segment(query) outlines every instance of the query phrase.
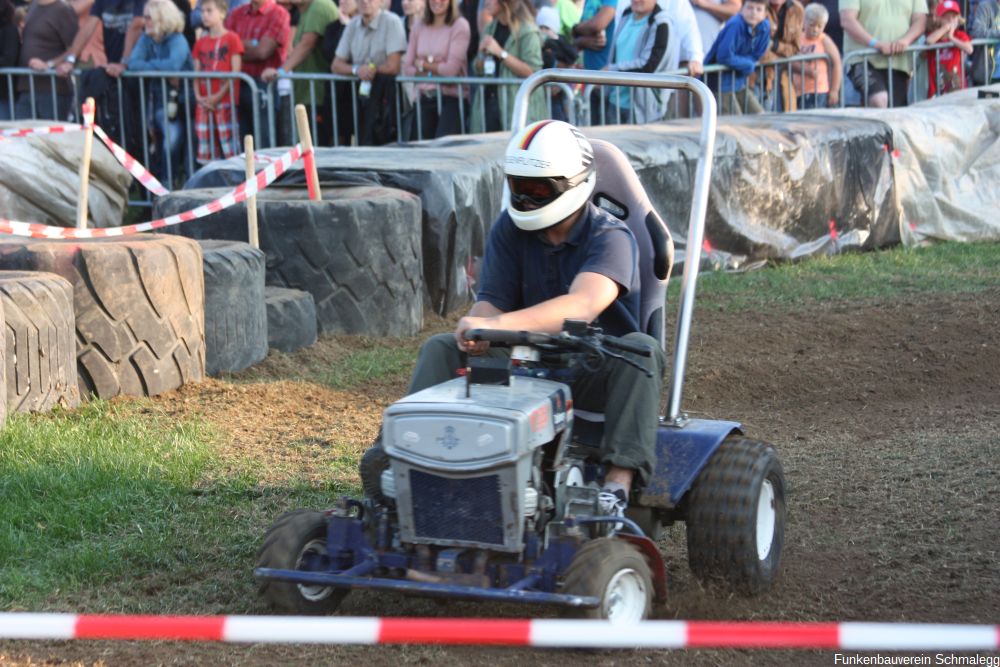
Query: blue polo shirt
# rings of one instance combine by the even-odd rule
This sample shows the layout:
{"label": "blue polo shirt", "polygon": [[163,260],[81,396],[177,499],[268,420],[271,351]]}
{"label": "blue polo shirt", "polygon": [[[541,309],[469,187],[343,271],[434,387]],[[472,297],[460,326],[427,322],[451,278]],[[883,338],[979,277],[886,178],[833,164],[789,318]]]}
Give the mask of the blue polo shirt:
{"label": "blue polo shirt", "polygon": [[580,272],[591,272],[606,276],[619,285],[619,296],[594,322],[607,333],[618,336],[639,331],[640,295],[640,278],[638,268],[638,246],[632,233],[625,224],[588,202],[587,209],[574,226],[565,242],[557,246],[550,244],[542,232],[526,232],[517,228],[505,210],[491,228],[480,273],[479,301],[486,301],[504,312],[520,310],[568,293],[574,279]]}

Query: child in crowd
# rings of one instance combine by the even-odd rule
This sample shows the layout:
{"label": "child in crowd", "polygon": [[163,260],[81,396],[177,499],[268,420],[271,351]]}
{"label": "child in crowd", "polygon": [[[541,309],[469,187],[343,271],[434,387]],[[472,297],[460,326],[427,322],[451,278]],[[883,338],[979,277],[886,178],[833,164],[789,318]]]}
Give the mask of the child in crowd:
{"label": "child in crowd", "polygon": [[726,22],[705,57],[704,65],[716,64],[724,65],[734,70],[705,75],[719,98],[720,114],[759,113],[763,111],[761,104],[747,88],[747,80],[768,48],[770,37],[770,25],[767,19],[767,0],[745,0],[739,12]]}
{"label": "child in crowd", "polygon": [[829,55],[830,62],[818,59],[795,64],[792,73],[798,109],[819,109],[838,106],[841,86],[842,64],[839,50],[830,37],[824,33],[830,14],[824,5],[817,3],[811,3],[805,7],[804,29],[799,49],[800,55]]}
{"label": "child in crowd", "polygon": [[[239,99],[239,80],[219,79],[198,80],[195,89],[197,105],[195,112],[195,126],[197,141],[197,162],[204,163],[222,157],[230,157],[240,153],[238,123],[235,101]],[[241,72],[243,42],[236,33],[226,30],[224,22],[228,7],[226,0],[202,0],[202,23],[206,32],[196,43],[192,54],[196,71],[213,72]]]}
{"label": "child in crowd", "polygon": [[933,11],[935,19],[929,22],[925,41],[930,45],[950,41],[956,48],[949,47],[926,52],[928,64],[928,98],[938,94],[938,68],[940,64],[940,94],[947,93],[965,88],[965,81],[963,59],[973,53],[970,36],[959,28],[964,23],[958,3],[954,0],[940,0]]}

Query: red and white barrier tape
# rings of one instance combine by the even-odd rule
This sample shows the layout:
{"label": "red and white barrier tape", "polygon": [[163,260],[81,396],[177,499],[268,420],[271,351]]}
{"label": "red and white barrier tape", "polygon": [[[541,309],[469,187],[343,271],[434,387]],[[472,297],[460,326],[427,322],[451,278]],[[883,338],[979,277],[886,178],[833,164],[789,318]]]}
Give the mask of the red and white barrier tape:
{"label": "red and white barrier tape", "polygon": [[1000,651],[1000,626],[943,624],[733,622],[691,621],[648,621],[628,627],[593,621],[553,620],[437,619],[406,618],[235,616],[118,616],[20,613],[0,613],[0,639],[59,639],[176,640],[248,643],[397,644],[492,645],[581,648],[735,648],[746,649],[759,648],[921,651],[925,650]]}
{"label": "red and white barrier tape", "polygon": [[210,215],[241,202],[254,195],[272,183],[294,163],[302,157],[302,145],[297,145],[252,178],[239,185],[218,199],[191,210],[149,222],[120,227],[78,229],[7,220],[0,217],[0,232],[14,235],[34,238],[67,239],[96,238],[129,235],[174,225]]}
{"label": "red and white barrier tape", "polygon": [[33,135],[50,134],[60,134],[81,131],[84,129],[82,125],[72,124],[63,124],[59,125],[45,126],[26,128],[13,128],[0,130],[0,137],[25,137]]}
{"label": "red and white barrier tape", "polygon": [[127,170],[150,192],[155,195],[160,196],[170,193],[148,169],[110,138],[99,125],[93,124],[94,132],[122,165]]}

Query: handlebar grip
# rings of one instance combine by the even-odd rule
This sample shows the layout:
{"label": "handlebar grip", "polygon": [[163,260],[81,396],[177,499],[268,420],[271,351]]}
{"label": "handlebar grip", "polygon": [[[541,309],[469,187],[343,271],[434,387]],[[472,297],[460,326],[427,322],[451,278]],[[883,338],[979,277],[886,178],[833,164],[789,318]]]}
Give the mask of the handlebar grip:
{"label": "handlebar grip", "polygon": [[649,345],[641,344],[636,344],[624,341],[623,339],[611,336],[604,336],[604,345],[608,347],[614,348],[648,358],[652,356],[652,350]]}

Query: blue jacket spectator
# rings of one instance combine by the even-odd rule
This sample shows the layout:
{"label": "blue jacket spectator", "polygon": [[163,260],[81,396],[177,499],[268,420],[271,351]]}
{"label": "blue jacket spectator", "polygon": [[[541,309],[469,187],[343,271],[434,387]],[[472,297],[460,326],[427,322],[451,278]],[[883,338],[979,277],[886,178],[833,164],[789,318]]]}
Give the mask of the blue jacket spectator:
{"label": "blue jacket spectator", "polygon": [[[742,11],[727,21],[706,55],[705,64],[718,64],[727,66],[736,71],[722,74],[719,90],[723,93],[739,92],[745,88],[748,76],[752,73],[768,47],[770,38],[770,24],[766,18],[755,26],[750,25],[745,18]],[[759,4],[753,0],[747,0],[746,5]]]}

